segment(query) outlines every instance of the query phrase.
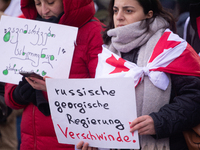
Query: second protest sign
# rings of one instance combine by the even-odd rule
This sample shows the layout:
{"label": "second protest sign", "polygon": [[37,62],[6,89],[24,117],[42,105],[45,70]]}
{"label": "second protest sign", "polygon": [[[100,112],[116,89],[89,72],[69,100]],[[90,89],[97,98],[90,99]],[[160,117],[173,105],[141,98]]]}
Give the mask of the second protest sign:
{"label": "second protest sign", "polygon": [[138,135],[137,131],[133,133],[130,133],[130,128],[129,124],[135,119],[137,118],[136,109],[134,82],[132,78],[114,78],[110,79],[46,79],[47,89],[49,100],[52,118],[54,125],[55,130],[59,143],[72,144],[76,144],[81,141],[88,142],[90,146],[104,148],[130,148],[139,149],[139,142]]}

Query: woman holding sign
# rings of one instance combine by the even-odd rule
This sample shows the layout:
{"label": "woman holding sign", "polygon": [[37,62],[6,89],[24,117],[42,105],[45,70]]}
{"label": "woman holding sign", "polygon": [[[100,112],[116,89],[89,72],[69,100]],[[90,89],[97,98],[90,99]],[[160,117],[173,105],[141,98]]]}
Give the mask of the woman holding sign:
{"label": "woman holding sign", "polygon": [[[176,31],[175,22],[172,16],[162,8],[159,0],[111,0],[110,9],[111,20],[104,36],[104,42],[109,50],[125,59],[137,64],[138,68],[142,68],[143,73],[139,76],[134,76],[134,80],[137,77],[141,81],[136,84],[136,94],[137,112],[138,118],[132,121],[130,125],[130,132],[133,132],[137,130],[140,136],[140,149],[143,150],[170,150],[184,150],[188,149],[186,142],[184,138],[183,132],[194,127],[200,123],[200,69],[200,58],[190,45],[185,41],[172,32]],[[87,149],[89,144],[81,142],[77,146],[77,148]],[[156,74],[160,74],[163,76],[158,77],[156,81],[152,82],[156,76]],[[98,65],[103,65],[100,61]],[[152,67],[151,70],[147,67]],[[101,73],[100,77],[104,75]]]}
{"label": "woman holding sign", "polygon": [[[100,22],[94,17],[95,11],[94,4],[93,0],[21,0],[21,8],[24,15],[27,19],[30,19],[55,23],[72,26],[78,27],[79,29],[70,73],[69,78],[91,78],[95,76],[95,71],[97,63],[98,55],[101,51],[103,42],[101,34],[102,27]],[[21,125],[21,143],[20,150],[42,149],[40,150],[48,149],[59,150],[74,149],[74,145],[62,144],[58,143],[51,118],[49,108],[46,91],[45,93],[40,90],[35,90],[31,85],[37,84],[35,81],[29,80],[30,84],[27,81],[24,76],[18,85],[6,84],[5,89],[5,96],[6,104],[12,108],[17,109],[25,108],[24,109]],[[43,83],[45,81],[39,80]]]}

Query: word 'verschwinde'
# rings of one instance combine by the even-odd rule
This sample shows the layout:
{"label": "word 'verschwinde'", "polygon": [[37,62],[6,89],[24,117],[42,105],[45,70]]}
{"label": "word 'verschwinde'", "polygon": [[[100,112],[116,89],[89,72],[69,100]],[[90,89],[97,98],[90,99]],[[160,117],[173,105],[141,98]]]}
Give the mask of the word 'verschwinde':
{"label": "word 'verschwinde'", "polygon": [[[66,138],[70,137],[72,139],[85,139],[89,140],[106,141],[112,141],[129,143],[131,142],[136,143],[136,140],[134,139],[132,141],[132,137],[129,135],[123,135],[123,136],[119,133],[121,132],[116,132],[118,133],[114,135],[112,134],[106,134],[105,132],[97,134],[98,133],[93,133],[92,135],[91,131],[88,131],[88,133],[76,133],[71,131],[67,131],[70,129],[67,127],[66,126],[65,130],[62,129],[58,123],[57,125],[58,127],[62,133]],[[131,135],[134,137],[134,133]]]}

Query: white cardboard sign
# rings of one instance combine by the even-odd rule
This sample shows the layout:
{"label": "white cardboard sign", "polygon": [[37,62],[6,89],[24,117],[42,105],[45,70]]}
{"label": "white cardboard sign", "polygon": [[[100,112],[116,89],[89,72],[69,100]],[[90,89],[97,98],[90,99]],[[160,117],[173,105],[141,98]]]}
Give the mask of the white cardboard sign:
{"label": "white cardboard sign", "polygon": [[105,148],[122,148],[139,149],[139,145],[138,132],[130,133],[130,127],[129,125],[136,117],[137,119],[136,108],[134,81],[132,78],[127,78],[95,79],[51,79],[47,78],[46,82],[51,114],[55,130],[59,143],[72,144],[76,145],[78,142],[83,141],[88,142],[90,146],[94,147]]}
{"label": "white cardboard sign", "polygon": [[49,76],[53,78],[68,78],[71,65],[72,58],[74,50],[74,45],[77,36],[78,28],[68,26],[45,22],[6,16],[2,16],[0,23],[0,53],[1,51],[0,60],[0,81],[5,82],[17,84],[22,77],[19,73],[21,71],[32,71],[43,76]]}

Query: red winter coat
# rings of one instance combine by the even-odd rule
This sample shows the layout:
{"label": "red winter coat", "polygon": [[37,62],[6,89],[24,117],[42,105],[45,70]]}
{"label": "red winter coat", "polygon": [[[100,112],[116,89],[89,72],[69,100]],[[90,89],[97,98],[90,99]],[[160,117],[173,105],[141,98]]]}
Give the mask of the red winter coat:
{"label": "red winter coat", "polygon": [[[64,15],[60,18],[59,24],[74,26],[79,28],[75,49],[70,74],[70,78],[90,78],[95,76],[95,71],[97,63],[97,54],[101,52],[101,48],[103,41],[100,33],[102,29],[99,21],[92,21],[97,18],[94,18],[95,10],[93,0],[63,0],[64,8]],[[6,84],[5,89],[5,97],[6,103],[10,108],[17,109],[24,108],[21,124],[21,145],[20,150],[65,150],[74,149],[74,145],[60,144],[58,143],[54,129],[52,121],[51,116],[47,117],[40,112],[36,106],[31,103],[28,105],[20,105],[16,103],[13,99],[12,94],[16,86],[11,84]],[[37,16],[37,12],[34,4],[34,0],[21,0],[21,6],[25,17],[29,19],[35,19]],[[47,99],[47,94],[43,93],[45,96]]]}

